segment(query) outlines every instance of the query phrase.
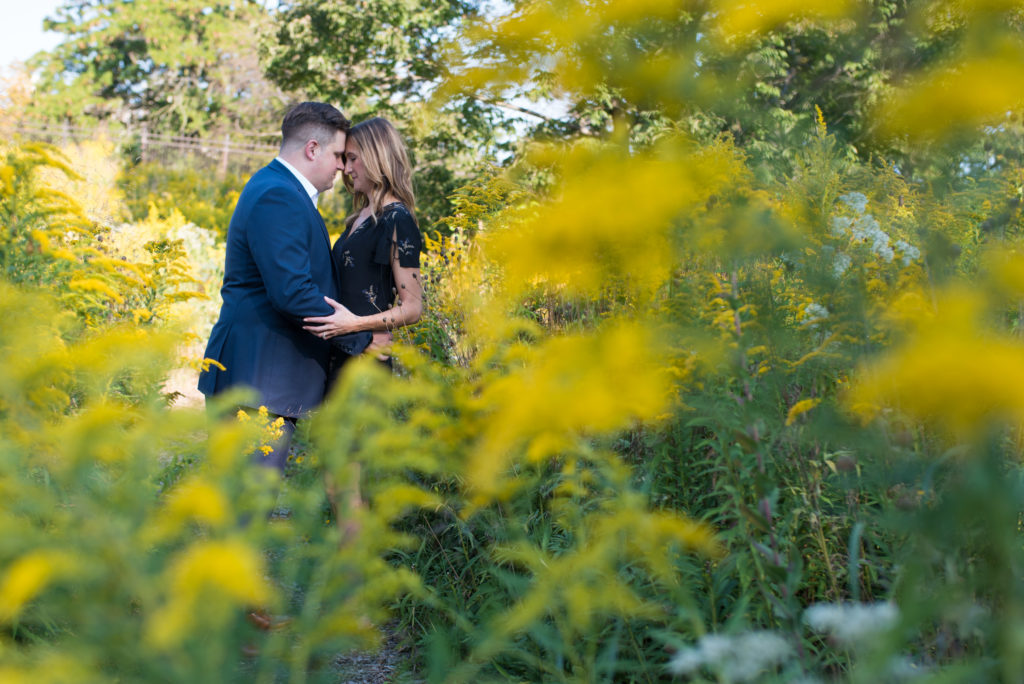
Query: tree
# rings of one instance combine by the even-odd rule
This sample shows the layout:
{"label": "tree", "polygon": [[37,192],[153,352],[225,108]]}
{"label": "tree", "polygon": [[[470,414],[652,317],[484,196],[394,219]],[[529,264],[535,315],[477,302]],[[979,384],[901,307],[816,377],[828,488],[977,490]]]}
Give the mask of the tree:
{"label": "tree", "polygon": [[347,107],[363,109],[390,108],[410,99],[422,99],[427,96],[443,73],[441,58],[441,40],[461,18],[476,11],[478,3],[471,0],[444,0],[440,2],[384,0],[369,2],[365,0],[325,3],[313,0],[283,3],[274,17],[273,29],[262,43],[265,70],[269,78],[285,88],[305,91],[317,98],[338,100]]}
{"label": "tree", "polygon": [[466,19],[477,15],[481,3],[476,0],[408,0],[353,1],[324,3],[317,0],[302,0],[281,4],[261,45],[265,75],[283,89],[305,92],[309,97],[337,103],[355,121],[377,114],[394,120],[408,143],[413,159],[421,225],[429,226],[450,212],[448,197],[471,177],[473,169],[510,147],[511,126],[495,107],[468,95],[443,100],[438,107],[431,101],[447,73],[444,61],[444,41],[453,37]]}
{"label": "tree", "polygon": [[[985,169],[991,155],[974,136],[946,136],[936,154],[907,143],[914,130],[881,130],[878,110],[900,100],[903,85],[936,73],[955,73],[959,65],[1007,43],[1021,44],[1021,13],[1010,6],[949,2],[945,0],[871,0],[865,3],[807,2],[792,6],[735,2],[661,3],[638,12],[606,0],[575,0],[567,2],[517,2],[497,21],[483,22],[461,41],[452,55],[453,91],[491,100],[512,92],[535,98],[552,98],[567,104],[563,113],[539,124],[531,134],[545,137],[610,136],[616,128],[628,130],[635,144],[645,144],[665,129],[676,127],[706,140],[727,133],[767,175],[790,171],[800,142],[813,132],[819,114],[848,154],[865,160],[882,157],[896,164],[906,177],[922,180],[962,175],[964,169]],[[959,122],[972,132],[994,120],[999,150],[1019,149],[1015,127],[997,106],[988,116]]]}
{"label": "tree", "polygon": [[45,24],[48,29],[65,34],[65,40],[52,51],[38,54],[32,62],[40,77],[34,109],[44,116],[69,120],[84,116],[125,122],[145,122],[153,130],[196,136],[231,127],[249,129],[271,118],[267,113],[283,108],[284,94],[265,81],[259,68],[256,45],[259,29],[270,17],[264,5],[253,0],[147,0],[133,3],[116,0],[67,0]]}

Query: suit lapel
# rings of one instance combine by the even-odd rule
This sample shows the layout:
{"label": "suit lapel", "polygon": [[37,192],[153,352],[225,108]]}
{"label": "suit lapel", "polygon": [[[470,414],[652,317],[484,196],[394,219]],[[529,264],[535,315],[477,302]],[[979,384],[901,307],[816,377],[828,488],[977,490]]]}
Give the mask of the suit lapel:
{"label": "suit lapel", "polygon": [[305,199],[307,210],[315,216],[315,222],[320,226],[322,235],[329,253],[331,248],[330,241],[330,237],[325,223],[319,211],[306,191],[302,184],[288,168],[275,159],[267,167],[272,169],[287,180],[299,193]]}
{"label": "suit lapel", "polygon": [[312,211],[316,218],[316,220],[321,228],[321,233],[329,252],[331,248],[330,237],[325,222],[317,207],[313,205],[312,200],[309,200],[309,204]]}
{"label": "suit lapel", "polygon": [[316,215],[317,220],[321,228],[321,234],[323,235],[329,258],[333,281],[336,287],[336,293],[340,291],[340,274],[332,252],[329,233],[324,220],[318,210],[314,205],[313,210]]}

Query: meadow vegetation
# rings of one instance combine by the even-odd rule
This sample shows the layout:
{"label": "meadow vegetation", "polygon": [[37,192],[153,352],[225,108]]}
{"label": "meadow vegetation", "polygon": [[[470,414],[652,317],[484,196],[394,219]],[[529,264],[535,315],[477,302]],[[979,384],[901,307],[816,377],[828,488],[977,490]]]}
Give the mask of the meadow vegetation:
{"label": "meadow vegetation", "polygon": [[[406,650],[404,680],[434,682],[1016,682],[1024,668],[1024,583],[1021,572],[1024,262],[1020,215],[1024,158],[1020,151],[1021,9],[1015,2],[604,2],[543,0],[475,21],[470,8],[445,3],[444,26],[464,12],[431,99],[492,102],[511,94],[559,99],[569,111],[524,134],[504,168],[464,165],[461,187],[432,201],[440,219],[424,223],[427,314],[397,337],[395,374],[368,358],[354,363],[303,432],[283,484],[246,461],[276,430],[265,415],[229,414],[239,396],[224,397],[207,413],[180,406],[164,384],[170,370],[192,363],[215,313],[224,223],[232,189],[147,167],[129,185],[115,149],[98,142],[70,151],[21,140],[4,146],[0,175],[0,309],[0,680],[16,682],[337,681],[336,655],[396,635]],[[276,630],[261,633],[245,617],[256,606],[291,618]],[[317,22],[355,21],[334,9]]]}

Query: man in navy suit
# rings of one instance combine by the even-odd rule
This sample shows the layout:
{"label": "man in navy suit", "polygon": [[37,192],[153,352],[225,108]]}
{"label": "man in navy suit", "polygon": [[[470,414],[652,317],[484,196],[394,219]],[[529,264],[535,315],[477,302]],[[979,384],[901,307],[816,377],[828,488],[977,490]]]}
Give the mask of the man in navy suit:
{"label": "man in navy suit", "polygon": [[271,415],[285,417],[284,434],[272,453],[260,459],[262,463],[283,471],[296,421],[318,405],[324,397],[329,369],[332,344],[351,354],[358,354],[372,341],[369,332],[323,340],[302,329],[304,317],[330,315],[333,311],[323,297],[338,298],[338,271],[332,258],[329,234],[316,206],[318,194],[332,188],[337,172],[343,169],[346,134],[350,124],[341,112],[327,103],[306,102],[291,108],[282,122],[282,140],[279,156],[250,179],[239,198],[228,228],[221,312],[210,337],[204,357],[217,361],[201,373],[198,388],[209,398],[229,388],[244,386],[256,391],[251,408],[265,406]]}

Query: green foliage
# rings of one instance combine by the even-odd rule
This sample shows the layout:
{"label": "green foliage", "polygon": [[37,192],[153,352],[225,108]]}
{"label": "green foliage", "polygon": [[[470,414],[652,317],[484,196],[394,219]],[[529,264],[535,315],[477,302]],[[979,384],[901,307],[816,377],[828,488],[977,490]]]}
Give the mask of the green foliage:
{"label": "green foliage", "polygon": [[[1,256],[6,281],[47,288],[61,297],[67,309],[76,312],[86,325],[96,328],[122,321],[147,322],[165,317],[172,302],[202,295],[186,264],[180,243],[161,237],[149,240],[131,260],[117,250],[116,228],[99,226],[89,219],[75,199],[55,188],[63,178],[74,180],[79,177],[52,146],[28,144],[10,149],[0,173],[7,181],[0,199],[0,215],[5,225],[5,242]],[[42,171],[48,171],[49,180],[43,177]]]}
{"label": "green foliage", "polygon": [[500,150],[508,151],[508,127],[494,109],[471,97],[448,101],[435,108],[427,105],[446,71],[442,58],[445,41],[466,18],[476,15],[480,3],[474,1],[330,3],[303,0],[285,5],[274,17],[274,27],[260,42],[266,76],[284,89],[303,91],[313,98],[336,103],[355,122],[370,116],[383,116],[393,120],[409,147],[413,162],[418,214],[422,226],[433,227],[452,210],[446,199],[484,165],[481,160],[493,157]]}
{"label": "green foliage", "polygon": [[[426,592],[408,596],[400,606],[406,626],[431,645],[430,681],[458,682],[514,676],[534,681],[569,677],[576,682],[615,677],[644,657],[645,634],[676,619],[675,610],[665,606],[666,592],[678,601],[687,597],[676,564],[693,551],[714,556],[718,551],[707,530],[669,511],[649,511],[646,498],[629,485],[629,471],[612,451],[570,439],[553,415],[540,425],[510,404],[474,402],[473,398],[528,372],[513,360],[524,351],[514,344],[466,370],[416,364],[407,378],[386,377],[372,360],[356,363],[317,419],[315,437],[328,474],[340,481],[352,476],[351,463],[362,463],[362,491],[369,507],[360,520],[406,512],[399,527],[404,542],[393,550],[392,562],[417,573]],[[519,430],[534,456],[521,460],[514,442],[511,471],[490,471],[492,433]],[[541,371],[555,376],[535,379],[541,384],[582,381],[573,373],[555,366]],[[541,458],[546,440],[567,439],[558,458]],[[573,351],[582,352],[588,340],[573,342]],[[642,391],[646,378],[626,392]]]}
{"label": "green foliage", "polygon": [[274,18],[274,30],[262,43],[267,74],[276,82],[290,90],[305,89],[326,100],[339,101],[348,108],[368,109],[381,104],[388,107],[412,94],[422,94],[428,83],[436,82],[443,72],[440,40],[446,30],[466,14],[476,10],[477,3],[464,0],[450,0],[443,2],[320,3],[300,1],[286,4]]}
{"label": "green foliage", "polygon": [[[380,620],[382,600],[416,587],[408,573],[388,568],[378,557],[396,541],[385,528],[356,545],[344,544],[337,526],[324,523],[324,489],[317,478],[294,477],[280,494],[276,475],[249,464],[251,450],[269,439],[265,420],[208,422],[201,411],[168,410],[158,390],[175,342],[173,335],[129,328],[110,329],[76,342],[66,340],[55,299],[5,284],[0,285],[0,308],[5,322],[0,338],[0,484],[5,494],[0,520],[4,531],[0,560],[0,668],[4,681],[107,681],[114,679],[175,682],[272,680],[279,676],[306,681],[330,681],[332,656],[349,647],[374,641],[367,620]],[[256,607],[295,618],[265,639],[245,617]],[[243,646],[259,644],[259,655],[244,661]],[[279,503],[289,514],[271,514]]]}
{"label": "green foliage", "polygon": [[118,183],[124,188],[125,201],[134,220],[143,220],[154,210],[166,217],[176,210],[189,222],[225,236],[235,204],[246,179],[232,174],[220,179],[200,170],[168,168],[161,164],[147,163],[131,167],[123,171]]}
{"label": "green foliage", "polygon": [[[358,69],[363,51],[401,61],[457,23],[455,5],[286,6],[275,39],[340,32],[369,20],[386,28],[379,36],[357,31],[352,41],[280,47],[274,67],[342,100],[348,91],[316,54],[352,67],[351,111],[375,100],[420,133],[469,102],[491,105],[515,92],[566,97],[570,115],[547,123],[545,144],[526,146],[507,177],[488,172],[449,196],[453,210],[428,236],[426,321],[402,333],[397,374],[368,358],[349,363],[277,497],[290,514],[275,514],[272,483],[243,461],[274,432],[264,417],[205,425],[199,412],[165,409],[158,389],[172,341],[157,325],[125,330],[126,309],[101,317],[98,304],[141,302],[154,314],[190,284],[183,239],[158,212],[124,230],[94,225],[72,201],[37,186],[33,169],[67,167],[43,147],[14,148],[1,169],[5,277],[0,354],[0,488],[4,493],[0,620],[4,678],[107,679],[329,680],[327,662],[338,650],[369,641],[392,616],[415,648],[414,665],[428,681],[851,681],[1016,681],[1024,610],[1020,533],[1024,352],[1020,336],[1024,273],[1015,124],[1004,115],[1019,103],[1019,12],[987,3],[718,2],[697,6],[639,2],[523,2],[458,34],[452,80],[435,91],[452,106],[429,114],[414,79],[438,77],[431,46],[421,67],[382,72],[383,89],[372,92]],[[243,617],[254,604],[293,615],[293,623],[261,640],[261,657],[238,668],[239,647],[258,638]],[[492,143],[472,104],[462,139]],[[429,178],[440,189],[465,168],[464,159]],[[98,300],[67,296],[89,275]],[[57,310],[76,310],[91,327],[84,333]],[[895,150],[898,163],[867,158],[872,151]],[[471,149],[461,144],[434,150],[437,159]],[[137,256],[125,245],[149,234]],[[407,18],[423,33],[397,31]],[[417,156],[420,177],[435,167]]]}
{"label": "green foliage", "polygon": [[[408,599],[400,607],[408,630],[420,636],[426,673],[439,681],[453,672],[499,681],[654,680],[663,675],[665,645],[678,650],[678,671],[736,681],[790,681],[802,672],[866,682],[891,679],[900,666],[1011,681],[1013,619],[988,620],[995,605],[1019,603],[1020,582],[1001,575],[1019,562],[1015,531],[1003,502],[1020,500],[1017,446],[999,429],[991,440],[949,448],[947,431],[914,418],[914,411],[946,411],[952,426],[987,414],[964,396],[963,408],[938,406],[921,384],[944,373],[938,368],[908,384],[898,403],[865,428],[862,405],[850,386],[875,387],[864,369],[885,359],[934,314],[939,337],[926,339],[910,353],[946,366],[962,361],[963,353],[940,349],[966,321],[941,319],[929,303],[962,277],[978,283],[980,292],[999,292],[986,319],[1016,321],[1016,255],[992,272],[985,243],[1017,232],[1017,214],[1002,217],[1007,232],[977,231],[980,207],[1012,203],[1014,172],[956,193],[937,196],[907,182],[891,168],[852,160],[822,123],[793,156],[792,173],[761,184],[756,174],[706,146],[677,149],[667,138],[653,143],[654,158],[666,163],[676,153],[704,182],[691,190],[663,167],[662,181],[678,194],[706,191],[711,199],[696,202],[675,218],[668,236],[676,265],[653,299],[636,296],[643,281],[611,278],[621,249],[636,248],[637,237],[604,238],[602,193],[628,193],[647,178],[640,154],[602,170],[600,153],[532,158],[550,172],[550,196],[519,194],[523,208],[496,212],[502,190],[490,178],[461,196],[467,215],[456,217],[459,239],[434,245],[445,258],[426,261],[439,311],[422,328],[450,333],[439,357],[473,370],[468,379],[458,367],[437,382],[443,391],[420,389],[391,409],[387,445],[410,424],[423,424],[409,452],[445,454],[451,474],[407,462],[404,476],[445,499],[406,523],[420,545],[398,553],[396,560],[421,572],[436,593],[431,601]],[[662,422],[626,431],[614,442],[628,479],[610,486],[617,496],[641,495],[656,509],[683,513],[714,528],[727,556],[712,563],[677,557],[671,590],[634,569],[614,569],[636,595],[671,601],[675,612],[654,616],[618,611],[575,632],[558,608],[586,577],[556,580],[563,590],[537,602],[551,609],[530,627],[502,640],[502,624],[515,623],[516,610],[581,553],[582,532],[554,513],[560,490],[581,476],[591,489],[570,508],[583,519],[605,504],[600,484],[607,472],[591,461],[606,441],[559,442],[557,457],[534,467],[537,446],[528,442],[511,461],[516,484],[500,499],[500,513],[472,507],[473,515],[459,514],[458,494],[468,486],[457,458],[474,457],[471,409],[492,398],[485,388],[507,382],[488,375],[533,372],[533,383],[515,395],[522,404],[539,404],[530,434],[542,435],[555,420],[547,413],[599,406],[594,384],[551,409],[541,351],[508,368],[492,334],[473,327],[491,325],[539,346],[570,329],[600,332],[603,321],[624,315],[666,332],[677,407]],[[1010,349],[994,348],[951,383],[988,397],[984,383],[1017,371],[997,354],[1019,354],[1019,340]],[[557,236],[562,264],[548,267],[533,242],[533,219]],[[874,635],[834,630],[834,621],[857,624],[850,602],[877,612]],[[745,638],[773,645],[775,655],[742,676],[733,666],[760,662],[740,646]],[[372,437],[345,450],[372,453],[371,483],[388,479]],[[596,368],[626,393],[629,373],[615,370],[608,354]],[[428,397],[452,403],[439,420],[421,412]],[[544,573],[506,548],[544,554]],[[578,277],[584,267],[607,275],[593,290]],[[493,306],[527,318],[502,329]],[[468,447],[433,446],[433,431]],[[498,409],[487,418],[497,426],[517,419]],[[983,532],[970,521],[990,518],[1005,522]],[[985,488],[1001,491],[996,503],[977,498]],[[423,381],[424,368],[412,364],[412,387]],[[940,531],[959,525],[973,530],[953,537]],[[933,394],[955,403],[956,393],[938,387]],[[608,239],[595,262],[591,252],[597,239]],[[499,261],[468,269],[469,263],[501,255]],[[718,652],[699,645],[718,637]],[[899,375],[886,366],[881,382]],[[473,239],[464,233],[479,219]]]}
{"label": "green foliage", "polygon": [[[445,84],[449,92],[475,96],[485,101],[503,101],[511,93],[542,102],[559,99],[559,106],[532,106],[542,114],[531,135],[541,138],[608,137],[616,127],[627,127],[641,140],[667,122],[707,141],[727,133],[750,157],[755,171],[765,179],[775,173],[790,173],[803,139],[812,132],[820,109],[845,154],[865,161],[882,157],[898,165],[906,178],[955,186],[962,180],[964,167],[981,176],[993,166],[992,148],[1016,152],[1020,146],[1019,124],[1008,113],[1014,106],[992,107],[986,121],[973,121],[937,146],[909,145],[905,134],[914,137],[929,109],[916,112],[895,132],[882,123],[890,114],[879,109],[906,96],[901,90],[914,76],[998,52],[1000,45],[1020,43],[1022,23],[1015,9],[968,2],[872,0],[864,3],[745,4],[722,0],[704,3],[620,4],[620,10],[601,2],[513,3],[509,12],[481,20],[453,49],[449,59],[456,79]],[[998,127],[981,143],[976,124],[992,122]],[[981,93],[970,101],[986,101]]]}
{"label": "green foliage", "polygon": [[216,2],[157,0],[127,4],[108,0],[67,0],[46,23],[47,28],[65,35],[64,41],[52,51],[38,54],[31,63],[41,77],[31,111],[59,120],[89,117],[148,123],[150,130],[192,135],[208,134],[211,130],[249,129],[269,118],[277,118],[284,102],[284,95],[269,86],[260,73],[255,56],[258,31],[269,15],[257,2]]}

